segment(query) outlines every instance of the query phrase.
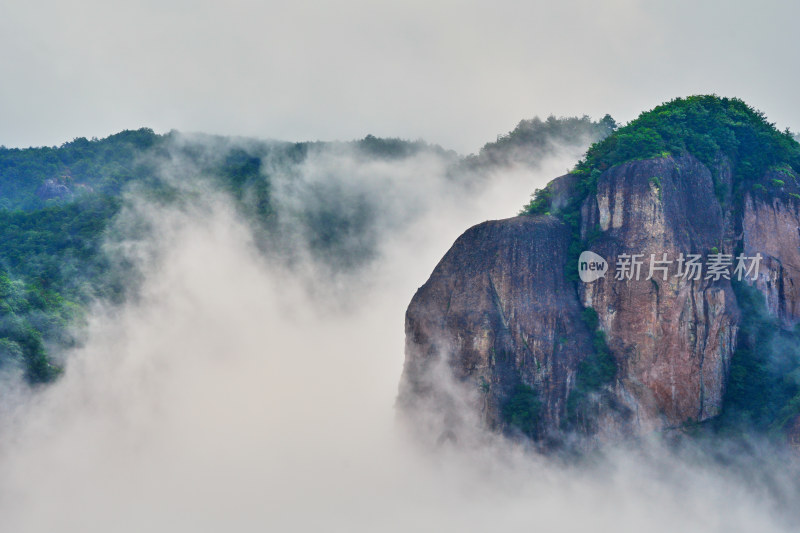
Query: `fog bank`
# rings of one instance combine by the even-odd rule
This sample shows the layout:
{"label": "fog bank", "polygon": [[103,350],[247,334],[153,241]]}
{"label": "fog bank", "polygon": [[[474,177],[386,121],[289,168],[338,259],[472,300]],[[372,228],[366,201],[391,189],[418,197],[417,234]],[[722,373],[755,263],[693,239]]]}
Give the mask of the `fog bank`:
{"label": "fog bank", "polygon": [[[299,262],[279,262],[256,246],[252,228],[224,195],[205,190],[201,200],[182,207],[160,208],[134,200],[117,223],[146,219],[153,227],[148,239],[110,243],[109,250],[134,260],[143,278],[139,296],[119,309],[98,304],[91,316],[86,346],[69,355],[65,376],[47,390],[9,392],[0,417],[0,512],[3,530],[16,532],[431,531],[541,530],[546,531],[791,531],[795,518],[775,495],[797,501],[788,465],[767,463],[775,472],[767,481],[749,480],[718,467],[660,452],[657,445],[644,451],[608,450],[604,456],[571,467],[531,454],[497,437],[476,436],[475,441],[431,450],[414,442],[395,421],[394,403],[403,360],[403,316],[408,301],[456,237],[471,224],[516,213],[528,193],[571,165],[570,158],[553,158],[537,174],[522,169],[499,173],[484,186],[467,190],[449,186],[437,166],[414,160],[407,167],[344,171],[350,191],[386,196],[379,205],[409,217],[403,224],[391,222],[376,228],[377,255],[358,275],[330,278],[310,252]],[[320,167],[310,166],[279,188],[285,206],[303,199]],[[344,155],[327,154],[343,165]],[[329,170],[332,161],[315,160]],[[338,286],[324,290],[331,278]]]}

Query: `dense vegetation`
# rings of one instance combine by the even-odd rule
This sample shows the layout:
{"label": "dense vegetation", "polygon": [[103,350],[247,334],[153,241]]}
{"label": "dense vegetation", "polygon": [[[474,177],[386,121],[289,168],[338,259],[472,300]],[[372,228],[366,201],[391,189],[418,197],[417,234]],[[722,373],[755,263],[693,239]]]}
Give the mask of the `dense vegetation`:
{"label": "dense vegetation", "polygon": [[[263,190],[264,178],[258,176],[260,161],[254,154],[264,154],[264,145],[248,147],[250,155],[218,140],[219,153],[209,158],[207,140],[187,142],[176,134],[158,135],[148,128],[135,131],[125,131],[101,140],[80,138],[56,147],[17,149],[0,148],[0,264],[0,370],[16,369],[23,372],[29,383],[42,383],[54,379],[60,372],[51,355],[76,344],[86,305],[96,298],[120,303],[131,280],[112,270],[109,258],[102,249],[114,219],[124,204],[124,192],[134,187],[152,198],[169,200],[171,187],[163,172],[175,158],[188,159],[205,173],[218,178],[245,205],[244,198],[252,199],[256,211],[266,215]],[[259,184],[250,183],[258,177]]]}
{"label": "dense vegetation", "polygon": [[537,118],[522,121],[508,134],[498,136],[496,142],[486,144],[476,155],[465,157],[464,165],[471,168],[499,165],[524,164],[535,167],[546,157],[565,147],[582,147],[604,139],[614,131],[616,123],[609,114],[599,121],[593,121],[587,116],[557,118],[551,115],[545,120]]}
{"label": "dense vegetation", "polygon": [[49,352],[75,345],[85,306],[93,298],[106,298],[111,301],[119,300],[122,288],[108,276],[108,261],[100,249],[107,227],[120,208],[122,191],[130,181],[148,182],[155,173],[141,155],[155,148],[164,138],[146,129],[136,131],[126,131],[102,140],[76,139],[57,148],[0,149],[0,237],[4,245],[0,248],[0,369],[20,369],[31,384],[51,381],[60,371],[49,356]]}
{"label": "dense vegetation", "polygon": [[518,384],[503,406],[501,412],[504,420],[509,426],[518,430],[528,437],[535,438],[537,434],[540,416],[541,407],[541,403],[535,390],[530,386],[523,384]]}
{"label": "dense vegetation", "polygon": [[605,386],[613,383],[618,371],[615,360],[608,347],[604,331],[600,328],[598,314],[592,307],[583,309],[582,319],[589,331],[593,333],[593,352],[586,357],[580,364],[576,373],[575,384],[567,399],[567,423],[585,430],[591,430],[593,426],[593,408],[596,404],[593,397]]}
{"label": "dense vegetation", "polygon": [[769,315],[766,309],[763,296],[757,289],[741,282],[734,282],[733,286],[742,315],[745,319],[741,321],[737,339],[737,348],[733,355],[722,415],[714,422],[714,426],[724,431],[756,431],[761,434],[779,432],[786,428],[787,423],[800,413],[800,328],[789,330],[782,329],[778,319]]}
{"label": "dense vegetation", "polygon": [[[444,162],[453,178],[465,182],[486,177],[486,170],[507,164],[535,164],[558,145],[582,147],[602,137],[604,126],[584,118],[523,121],[512,133],[486,145],[479,156],[464,157],[425,142],[367,136],[359,141],[330,143],[315,142],[291,143],[172,132],[160,135],[147,128],[121,132],[103,139],[77,138],[60,146],[23,149],[0,147],[0,331],[0,370],[17,369],[32,383],[49,382],[61,372],[52,355],[79,342],[79,332],[87,304],[97,298],[112,302],[122,302],[136,277],[109,260],[102,243],[117,237],[115,222],[131,191],[162,204],[190,200],[185,191],[222,190],[231,196],[241,215],[253,224],[257,244],[264,250],[277,250],[290,261],[293,242],[300,240],[328,271],[353,271],[373,258],[380,236],[376,226],[394,222],[388,216],[403,217],[406,212],[390,213],[384,207],[392,202],[343,185],[350,177],[347,162],[366,168],[375,163],[401,164],[403,159],[423,155]],[[301,184],[305,164],[321,154],[342,156],[324,178]],[[275,191],[277,182],[298,184],[291,191]],[[136,227],[124,231],[147,231]]]}
{"label": "dense vegetation", "polygon": [[594,169],[602,171],[627,161],[673,155],[692,154],[708,167],[713,168],[715,160],[721,155],[727,156],[734,165],[735,179],[758,179],[773,165],[788,164],[796,171],[800,171],[800,147],[789,131],[779,132],[763,113],[752,108],[740,99],[704,95],[676,99],[643,113],[637,118],[588,150],[586,156],[575,168],[575,173],[589,176]]}
{"label": "dense vegetation", "polygon": [[[577,195],[581,200],[596,187],[597,179],[602,172],[612,167],[629,161],[692,154],[714,172],[718,158],[725,157],[733,164],[735,193],[740,191],[742,185],[759,181],[771,169],[786,168],[800,174],[800,145],[788,130],[781,132],[761,112],[750,107],[740,99],[718,97],[711,94],[674,99],[642,114],[604,139],[592,145],[571,173],[581,178]],[[531,200],[522,210],[528,214],[542,214],[550,210],[549,192],[546,188],[535,192]]]}
{"label": "dense vegetation", "polygon": [[118,196],[130,181],[146,181],[155,175],[155,159],[142,156],[150,154],[166,155],[164,151],[165,145],[170,136],[158,136],[149,128],[133,131],[125,131],[101,140],[78,138],[59,147],[48,147],[21,149],[0,147],[0,209],[30,211],[61,203],[81,195],[92,194],[107,196]]}

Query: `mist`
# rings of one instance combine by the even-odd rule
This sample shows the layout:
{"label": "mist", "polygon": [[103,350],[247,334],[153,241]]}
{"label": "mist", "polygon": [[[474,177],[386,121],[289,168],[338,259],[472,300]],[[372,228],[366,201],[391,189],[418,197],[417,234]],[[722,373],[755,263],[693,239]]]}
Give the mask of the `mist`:
{"label": "mist", "polygon": [[[490,179],[467,187],[450,179],[440,158],[423,155],[392,164],[361,160],[346,150],[332,149],[315,154],[294,173],[274,175],[283,239],[264,241],[231,198],[204,181],[188,179],[189,167],[170,178],[195,200],[165,207],[132,194],[106,249],[135,265],[140,280],[135,297],[118,307],[99,300],[91,312],[84,346],[67,355],[64,376],[48,388],[31,390],[9,384],[0,413],[0,510],[4,532],[409,531],[541,530],[546,531],[795,531],[796,466],[781,456],[760,457],[758,477],[749,466],[733,469],[702,460],[704,451],[666,452],[660,443],[608,449],[575,465],[541,456],[516,443],[484,432],[476,422],[467,438],[435,448],[418,441],[397,418],[394,406],[403,361],[404,313],[408,301],[458,235],[475,222],[514,215],[530,192],[573,164],[579,151],[565,150],[543,161],[540,167],[496,170]],[[312,250],[314,236],[307,233],[297,218],[321,185],[338,187],[344,198],[360,198],[379,213],[367,237],[372,255],[360,267],[347,269]],[[132,237],[127,228],[144,224],[149,230]]]}

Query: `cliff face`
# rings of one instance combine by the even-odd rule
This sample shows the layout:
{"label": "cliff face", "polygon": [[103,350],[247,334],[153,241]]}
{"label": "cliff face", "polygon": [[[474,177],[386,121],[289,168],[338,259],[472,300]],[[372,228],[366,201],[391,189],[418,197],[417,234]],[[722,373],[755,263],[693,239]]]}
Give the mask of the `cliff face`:
{"label": "cliff face", "polygon": [[406,359],[401,400],[408,401],[415,395],[433,394],[438,383],[430,379],[432,364],[445,357],[456,379],[469,381],[479,393],[479,406],[491,426],[500,427],[502,403],[520,383],[531,385],[538,391],[542,407],[543,428],[558,428],[563,418],[566,400],[578,363],[591,349],[590,335],[580,318],[581,308],[573,284],[565,279],[565,268],[571,231],[554,217],[520,217],[483,223],[470,229],[461,236],[436,267],[429,280],[416,293],[406,313]]}
{"label": "cliff face", "polygon": [[[480,224],[462,235],[439,263],[427,283],[415,293],[406,315],[406,358],[400,404],[435,391],[437,381],[428,379],[432,362],[444,358],[456,379],[480,392],[475,403],[491,428],[509,429],[509,421],[503,410],[519,383],[532,387],[541,403],[535,438],[560,434],[568,426],[570,395],[575,391],[582,364],[595,350],[596,335],[580,317],[585,308],[593,308],[618,370],[615,378],[592,393],[595,435],[604,438],[645,434],[715,417],[722,408],[741,313],[729,279],[706,279],[709,255],[719,253],[735,256],[727,274],[735,279],[736,254],[763,255],[757,279],[743,281],[755,286],[766,298],[768,311],[790,326],[800,318],[800,210],[792,195],[767,196],[744,192],[739,208],[734,208],[732,166],[721,156],[710,170],[691,155],[630,162],[610,168],[598,177],[596,189],[580,203],[580,237],[554,216],[526,216]],[[568,249],[574,243],[605,258],[610,265],[605,277],[589,283],[568,279],[566,272],[577,270],[577,256]],[[569,204],[577,180],[567,175],[552,183],[550,205],[554,212]],[[618,279],[616,262],[627,254],[642,254],[639,275]],[[678,259],[698,254],[704,267],[697,280]],[[651,253],[658,262],[650,273]]]}
{"label": "cliff face", "polygon": [[748,195],[745,200],[742,237],[744,253],[749,254],[761,252],[764,258],[756,286],[765,296],[767,308],[772,315],[779,317],[785,326],[790,327],[794,326],[800,317],[800,213],[797,200],[783,201],[776,198],[770,199],[758,198]]}
{"label": "cliff face", "polygon": [[[735,343],[737,316],[735,301],[729,280],[697,280],[678,275],[677,258],[693,253],[706,255],[714,246],[724,253],[734,254],[731,225],[715,196],[711,172],[692,157],[635,162],[616,167],[600,177],[596,193],[583,204],[583,236],[599,229],[600,235],[589,248],[609,260],[625,254],[643,254],[639,278],[619,280],[612,276],[579,285],[582,303],[596,310],[620,371],[618,387],[620,399],[635,412],[636,426],[644,430],[655,430],[678,425],[690,420],[703,420],[720,412],[726,374]],[[730,172],[722,163],[717,171],[721,184],[730,183]],[[667,273],[656,269],[650,277],[650,255],[657,261],[674,261],[653,266],[667,266]]]}

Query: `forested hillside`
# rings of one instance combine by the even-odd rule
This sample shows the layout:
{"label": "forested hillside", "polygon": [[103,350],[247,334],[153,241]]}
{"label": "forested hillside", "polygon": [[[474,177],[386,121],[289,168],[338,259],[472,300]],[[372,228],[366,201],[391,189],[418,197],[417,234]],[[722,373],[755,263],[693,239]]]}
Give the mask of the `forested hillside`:
{"label": "forested hillside", "polygon": [[[123,301],[133,282],[119,265],[114,265],[102,246],[113,230],[114,218],[131,198],[143,197],[162,203],[188,201],[186,184],[230,195],[241,214],[252,223],[257,242],[265,249],[291,249],[293,240],[302,237],[316,257],[332,269],[352,270],[368,262],[374,252],[379,225],[397,223],[407,214],[390,208],[346,182],[350,171],[369,175],[371,165],[394,164],[420,157],[436,161],[453,182],[465,186],[488,177],[493,170],[516,165],[534,168],[544,158],[564,148],[581,149],[609,134],[614,125],[609,116],[598,123],[587,118],[558,118],[524,120],[511,132],[486,145],[477,155],[465,157],[421,141],[376,138],[370,134],[360,141],[333,143],[294,143],[171,132],[163,135],[146,128],[121,132],[103,139],[77,138],[60,146],[22,149],[0,147],[0,331],[0,370],[22,372],[30,384],[44,383],[56,378],[62,368],[56,356],[78,342],[87,305],[97,299],[114,304]],[[311,159],[346,154],[348,164],[302,185],[302,193],[290,203],[275,194],[276,178],[285,186],[308,169]]]}

